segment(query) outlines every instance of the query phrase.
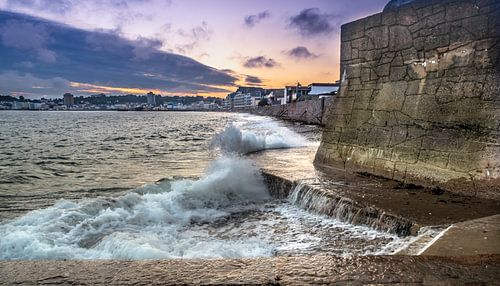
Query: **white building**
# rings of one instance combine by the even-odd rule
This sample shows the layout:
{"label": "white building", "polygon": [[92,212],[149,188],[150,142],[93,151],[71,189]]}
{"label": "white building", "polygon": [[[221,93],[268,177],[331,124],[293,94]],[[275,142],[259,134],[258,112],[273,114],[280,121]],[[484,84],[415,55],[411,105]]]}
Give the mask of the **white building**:
{"label": "white building", "polygon": [[339,91],[340,85],[336,83],[313,83],[309,85],[311,91],[307,94],[313,96],[328,95],[333,95],[337,93]]}
{"label": "white building", "polygon": [[239,93],[236,93],[233,99],[234,108],[241,108],[257,106],[261,99],[261,96],[257,95],[253,95],[250,93],[243,93],[237,92]]}

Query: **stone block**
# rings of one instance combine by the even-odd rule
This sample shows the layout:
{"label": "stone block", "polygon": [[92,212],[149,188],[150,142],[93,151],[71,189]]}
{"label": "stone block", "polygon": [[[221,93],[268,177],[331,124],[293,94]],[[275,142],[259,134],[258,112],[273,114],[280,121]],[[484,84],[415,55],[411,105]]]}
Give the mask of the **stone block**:
{"label": "stone block", "polygon": [[411,34],[408,28],[404,26],[391,26],[389,29],[389,50],[392,51],[400,50],[409,48],[411,47],[413,43],[413,39]]}
{"label": "stone block", "polygon": [[350,114],[349,115],[343,114],[329,114],[328,117],[328,119],[326,123],[326,127],[333,128],[345,128],[349,126],[349,122]]}
{"label": "stone block", "polygon": [[355,129],[348,128],[348,129],[343,130],[340,136],[339,143],[344,144],[356,144],[357,142],[358,135],[358,131]]}
{"label": "stone block", "polygon": [[390,11],[383,12],[381,15],[382,17],[382,25],[386,25],[390,26],[391,25],[395,25],[396,23],[396,11],[392,10]]}
{"label": "stone block", "polygon": [[461,150],[466,142],[463,132],[456,130],[445,128],[435,128],[426,132],[426,136],[422,139],[422,148],[428,150],[444,152],[450,152],[455,150]]}
{"label": "stone block", "polygon": [[351,47],[351,43],[350,41],[346,41],[341,43],[341,59],[344,60],[350,60],[353,58],[351,53],[352,49]]}
{"label": "stone block", "polygon": [[360,78],[361,76],[361,66],[359,65],[349,65],[345,66],[345,78],[347,79]]}
{"label": "stone block", "polygon": [[421,94],[414,96],[406,96],[402,110],[402,113],[407,115],[417,121],[422,121],[433,122],[441,120],[440,113],[440,109],[435,100],[434,97],[426,94]]}
{"label": "stone block", "polygon": [[356,91],[354,94],[355,99],[354,103],[353,108],[357,110],[365,110],[369,107],[372,100],[372,96],[374,93],[374,91],[369,89],[368,90],[364,90]]}
{"label": "stone block", "polygon": [[392,153],[391,161],[396,162],[402,162],[414,164],[418,162],[419,150],[411,147],[407,147],[402,145],[397,145],[392,148],[393,152]]}
{"label": "stone block", "polygon": [[373,110],[372,112],[371,110],[371,116],[369,122],[371,124],[375,126],[384,127],[390,127],[397,126],[397,121],[394,113],[390,111],[377,110]]}
{"label": "stone block", "polygon": [[378,96],[374,97],[374,108],[378,110],[392,111],[397,110],[401,110],[405,99],[405,93],[407,86],[407,82],[403,81],[398,81],[400,82],[386,83],[382,84],[382,88],[378,94]]}
{"label": "stone block", "polygon": [[367,141],[367,146],[370,147],[381,147],[386,148],[389,146],[392,132],[390,128],[384,127],[376,127],[374,126],[370,131],[368,134]]}
{"label": "stone block", "polygon": [[362,19],[357,21],[356,21],[342,25],[341,28],[341,40],[342,42],[349,41],[360,38],[364,36],[364,20]]}
{"label": "stone block", "polygon": [[336,98],[333,104],[334,108],[333,110],[334,114],[341,115],[348,114],[352,114],[353,105],[354,101],[354,97],[340,97]]}
{"label": "stone block", "polygon": [[476,15],[479,13],[479,6],[475,5],[474,1],[460,1],[460,2],[453,4],[447,5],[446,8],[446,20],[449,21],[459,20]]}
{"label": "stone block", "polygon": [[391,67],[390,72],[390,80],[393,81],[400,81],[405,80],[405,78],[407,74],[407,66],[403,66],[399,67]]}
{"label": "stone block", "polygon": [[448,46],[450,42],[450,36],[449,34],[445,34],[439,35],[433,34],[425,38],[424,47],[425,50],[427,51],[439,48]]}
{"label": "stone block", "polygon": [[394,60],[395,54],[394,52],[383,52],[378,62],[378,65],[382,65],[385,64],[390,63]]}
{"label": "stone block", "polygon": [[376,74],[380,77],[381,76],[389,76],[391,67],[390,63],[386,63],[388,64],[384,64],[376,66],[375,69]]}
{"label": "stone block", "polygon": [[365,30],[365,34],[370,40],[367,47],[369,49],[379,49],[383,48],[388,47],[389,41],[389,31],[387,26],[378,26],[380,27],[375,27]]}
{"label": "stone block", "polygon": [[398,9],[397,12],[396,19],[396,23],[399,25],[408,26],[418,22],[418,16],[415,10],[409,5],[405,5]]}
{"label": "stone block", "polygon": [[449,158],[448,165],[449,169],[453,170],[453,171],[469,173],[475,170],[475,164],[472,164],[472,162],[478,162],[478,160],[481,156],[481,152],[468,153],[460,152],[451,152]]}
{"label": "stone block", "polygon": [[449,41],[445,44],[448,45],[448,44],[463,43],[461,44],[471,41],[473,41],[474,37],[475,36],[471,33],[470,33],[467,27],[457,26],[452,26],[451,30],[448,37]]}
{"label": "stone block", "polygon": [[426,28],[433,27],[434,27],[440,24],[443,24],[446,20],[444,11],[443,11],[436,13],[425,18],[425,21],[422,22],[425,23]]}
{"label": "stone block", "polygon": [[381,25],[381,22],[382,18],[380,13],[376,14],[375,14],[364,19],[365,21],[365,29],[367,30],[373,27],[377,27]]}
{"label": "stone block", "polygon": [[464,19],[461,22],[462,27],[465,27],[471,33],[473,41],[474,40],[480,40],[480,39],[488,37],[488,29],[484,28],[487,27],[488,23],[488,16],[486,15],[479,15],[477,16],[476,16]]}
{"label": "stone block", "polygon": [[407,126],[405,127],[400,125],[399,128],[394,128],[393,131],[391,140],[390,145],[392,147],[401,146],[411,148],[420,149],[422,145],[422,141],[426,134],[426,130],[413,126]]}
{"label": "stone block", "polygon": [[417,120],[416,120],[410,116],[400,111],[394,111],[394,116],[399,125],[415,125],[417,122]]}
{"label": "stone block", "polygon": [[352,59],[358,59],[359,57],[359,50],[356,48],[352,48],[351,51],[351,55]]}
{"label": "stone block", "polygon": [[404,64],[408,64],[412,63],[416,61],[419,61],[418,52],[414,47],[411,47],[411,48],[401,51],[401,55],[403,59]]}
{"label": "stone block", "polygon": [[448,164],[448,159],[451,153],[438,151],[426,150],[425,149],[420,151],[420,153],[418,157],[418,162],[419,162],[433,166],[443,169],[446,169]]}
{"label": "stone block", "polygon": [[361,81],[364,82],[370,81],[370,73],[371,69],[369,68],[361,68]]}
{"label": "stone block", "polygon": [[335,131],[331,130],[333,131],[327,131],[323,132],[322,139],[323,142],[333,144],[337,144],[339,141],[341,133],[340,131]]}
{"label": "stone block", "polygon": [[360,110],[354,109],[353,112],[352,116],[350,117],[349,126],[351,128],[359,128],[364,125],[365,125],[371,120],[372,116],[372,111],[370,110]]}

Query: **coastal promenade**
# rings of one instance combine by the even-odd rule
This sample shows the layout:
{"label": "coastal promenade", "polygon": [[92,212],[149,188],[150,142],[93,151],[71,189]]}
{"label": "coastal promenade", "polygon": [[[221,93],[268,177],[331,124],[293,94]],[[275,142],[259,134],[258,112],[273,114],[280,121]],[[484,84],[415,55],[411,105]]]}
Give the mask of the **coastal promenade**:
{"label": "coastal promenade", "polygon": [[0,284],[6,285],[181,285],[336,285],[396,284],[405,285],[499,285],[498,278],[500,267],[500,255],[491,256],[445,257],[417,256],[386,256],[340,257],[320,256],[278,257],[252,259],[196,260],[187,259],[126,261],[121,260],[73,261],[54,260],[50,261],[0,261]]}

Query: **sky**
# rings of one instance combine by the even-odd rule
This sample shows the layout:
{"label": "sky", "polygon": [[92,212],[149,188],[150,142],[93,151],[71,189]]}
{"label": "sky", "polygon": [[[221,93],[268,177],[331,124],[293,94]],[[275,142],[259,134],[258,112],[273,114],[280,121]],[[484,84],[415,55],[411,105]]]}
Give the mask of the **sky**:
{"label": "sky", "polygon": [[143,94],[151,91],[164,95],[195,95],[223,97],[240,85],[277,88],[298,83],[333,82],[339,78],[340,25],[381,11],[389,0],[157,0],[0,0],[0,93],[31,98],[58,97],[68,91],[80,96],[98,93],[115,94]]}

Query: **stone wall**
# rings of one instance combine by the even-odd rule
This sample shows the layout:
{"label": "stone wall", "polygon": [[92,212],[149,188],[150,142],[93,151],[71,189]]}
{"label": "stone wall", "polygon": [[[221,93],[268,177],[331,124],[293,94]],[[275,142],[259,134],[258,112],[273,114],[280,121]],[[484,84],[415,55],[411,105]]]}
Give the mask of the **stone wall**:
{"label": "stone wall", "polygon": [[437,187],[452,191],[500,200],[500,68],[499,61],[500,39],[500,1],[490,0],[417,0],[412,3],[343,25],[341,31],[341,70],[342,80],[340,93],[326,111],[326,126],[321,144],[316,156],[316,164],[336,165],[408,182]]}
{"label": "stone wall", "polygon": [[279,105],[259,107],[244,111],[259,115],[276,117],[281,119],[302,122],[309,124],[313,124],[324,125],[324,121],[323,118],[325,110],[332,98],[317,98],[309,100],[295,102],[283,105]]}

